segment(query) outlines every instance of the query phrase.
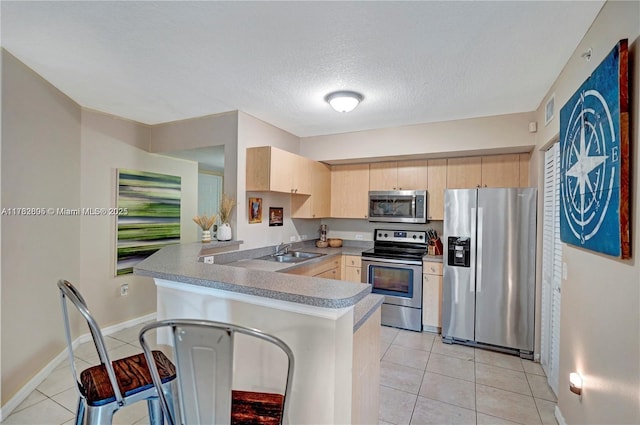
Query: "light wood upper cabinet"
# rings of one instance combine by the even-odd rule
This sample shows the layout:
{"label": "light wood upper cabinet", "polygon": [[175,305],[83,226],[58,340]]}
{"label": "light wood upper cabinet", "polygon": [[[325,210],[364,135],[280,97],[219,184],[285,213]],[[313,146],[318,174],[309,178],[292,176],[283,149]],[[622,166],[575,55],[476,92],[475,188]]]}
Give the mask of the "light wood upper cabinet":
{"label": "light wood upper cabinet", "polygon": [[427,204],[427,216],[429,220],[444,220],[444,192],[447,186],[447,160],[445,159],[428,160],[428,169]]}
{"label": "light wood upper cabinet", "polygon": [[398,162],[397,172],[398,190],[425,190],[428,186],[428,160],[412,160],[410,161],[402,161]]}
{"label": "light wood upper cabinet", "polygon": [[331,217],[338,218],[368,218],[368,199],[369,177],[369,164],[349,164],[347,165],[335,165],[331,167]]}
{"label": "light wood upper cabinet", "polygon": [[519,172],[519,154],[509,154],[507,155],[499,155],[483,156],[481,161],[482,165],[482,178],[481,187],[519,187],[520,183]]}
{"label": "light wood upper cabinet", "polygon": [[267,191],[302,194],[311,194],[311,174],[308,159],[286,151],[269,146],[248,148],[246,160],[246,191]]}
{"label": "light wood upper cabinet", "polygon": [[397,189],[397,162],[382,162],[380,163],[371,163],[369,168],[370,172],[369,177],[369,190],[373,191],[378,190],[382,191],[387,190],[393,190]]}
{"label": "light wood upper cabinet", "polygon": [[413,160],[409,161],[390,162],[374,163],[370,164],[370,171],[369,190],[424,190],[427,186],[428,175],[427,160]]}
{"label": "light wood upper cabinet", "polygon": [[311,195],[309,196],[296,194],[292,195],[291,204],[291,214],[293,218],[319,218],[330,217],[331,211],[331,174],[330,167],[322,163],[310,160],[308,160],[307,167],[311,175]]}
{"label": "light wood upper cabinet", "polygon": [[451,158],[447,160],[447,188],[451,189],[464,188],[473,188],[480,187],[482,182],[482,164],[481,157],[463,157],[461,158]]}

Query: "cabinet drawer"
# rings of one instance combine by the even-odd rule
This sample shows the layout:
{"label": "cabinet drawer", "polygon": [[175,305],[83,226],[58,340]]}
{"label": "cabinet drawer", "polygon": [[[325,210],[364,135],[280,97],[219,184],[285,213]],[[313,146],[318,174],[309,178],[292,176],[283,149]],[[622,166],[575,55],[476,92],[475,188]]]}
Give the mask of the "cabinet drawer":
{"label": "cabinet drawer", "polygon": [[424,261],[423,264],[423,273],[425,274],[442,275],[443,273],[443,263],[438,262],[434,262]]}
{"label": "cabinet drawer", "polygon": [[360,256],[348,255],[344,255],[345,265],[347,267],[361,267],[361,258]]}

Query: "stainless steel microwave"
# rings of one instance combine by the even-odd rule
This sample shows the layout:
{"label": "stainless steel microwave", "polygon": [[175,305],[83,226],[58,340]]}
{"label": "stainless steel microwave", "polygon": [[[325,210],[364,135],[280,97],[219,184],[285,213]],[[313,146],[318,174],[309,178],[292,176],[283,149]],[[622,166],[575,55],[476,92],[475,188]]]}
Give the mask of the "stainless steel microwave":
{"label": "stainless steel microwave", "polygon": [[415,223],[427,223],[427,190],[395,190],[393,191],[369,191],[369,221],[374,222]]}

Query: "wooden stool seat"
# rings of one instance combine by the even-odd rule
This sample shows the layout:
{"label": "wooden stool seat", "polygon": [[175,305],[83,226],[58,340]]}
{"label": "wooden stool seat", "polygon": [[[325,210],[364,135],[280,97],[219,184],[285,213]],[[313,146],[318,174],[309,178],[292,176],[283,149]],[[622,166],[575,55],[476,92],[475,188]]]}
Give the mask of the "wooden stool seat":
{"label": "wooden stool seat", "polygon": [[[122,394],[126,397],[153,387],[153,381],[143,352],[129,357],[113,361],[113,365],[118,385]],[[80,379],[85,392],[87,403],[92,406],[98,406],[110,403],[116,400],[113,389],[104,365],[97,365],[84,370],[80,375]],[[176,371],[174,366],[171,362],[162,352],[154,350],[153,355],[161,378],[163,383],[169,382],[176,377]]]}
{"label": "wooden stool seat", "polygon": [[270,393],[240,391],[232,390],[232,402],[231,425],[247,425],[252,424],[273,425],[281,423],[281,417],[284,399],[283,395]]}

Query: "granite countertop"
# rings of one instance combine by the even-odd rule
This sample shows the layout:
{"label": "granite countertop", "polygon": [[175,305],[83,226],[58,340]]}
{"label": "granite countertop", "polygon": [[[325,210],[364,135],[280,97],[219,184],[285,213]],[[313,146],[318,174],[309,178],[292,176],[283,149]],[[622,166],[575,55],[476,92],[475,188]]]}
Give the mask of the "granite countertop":
{"label": "granite countertop", "polygon": [[[236,251],[213,256],[214,264],[205,264],[202,252],[203,247],[201,243],[190,243],[167,246],[138,264],[134,269],[135,274],[200,286],[326,308],[341,308],[353,306],[370,294],[371,290],[370,285],[323,279],[273,272],[278,270],[249,267],[250,263],[261,262],[269,265],[273,262],[248,259],[260,257],[263,250],[267,254],[273,252],[273,247],[254,250]],[[319,248],[312,246],[301,245],[293,248],[310,252],[321,252],[329,255],[348,254],[359,255],[365,247]],[[237,265],[243,262],[247,263],[246,267]],[[285,268],[292,268],[291,264],[284,264]],[[311,260],[296,264],[309,264]],[[220,261],[227,264],[216,264]],[[274,263],[281,267],[282,263]]]}

